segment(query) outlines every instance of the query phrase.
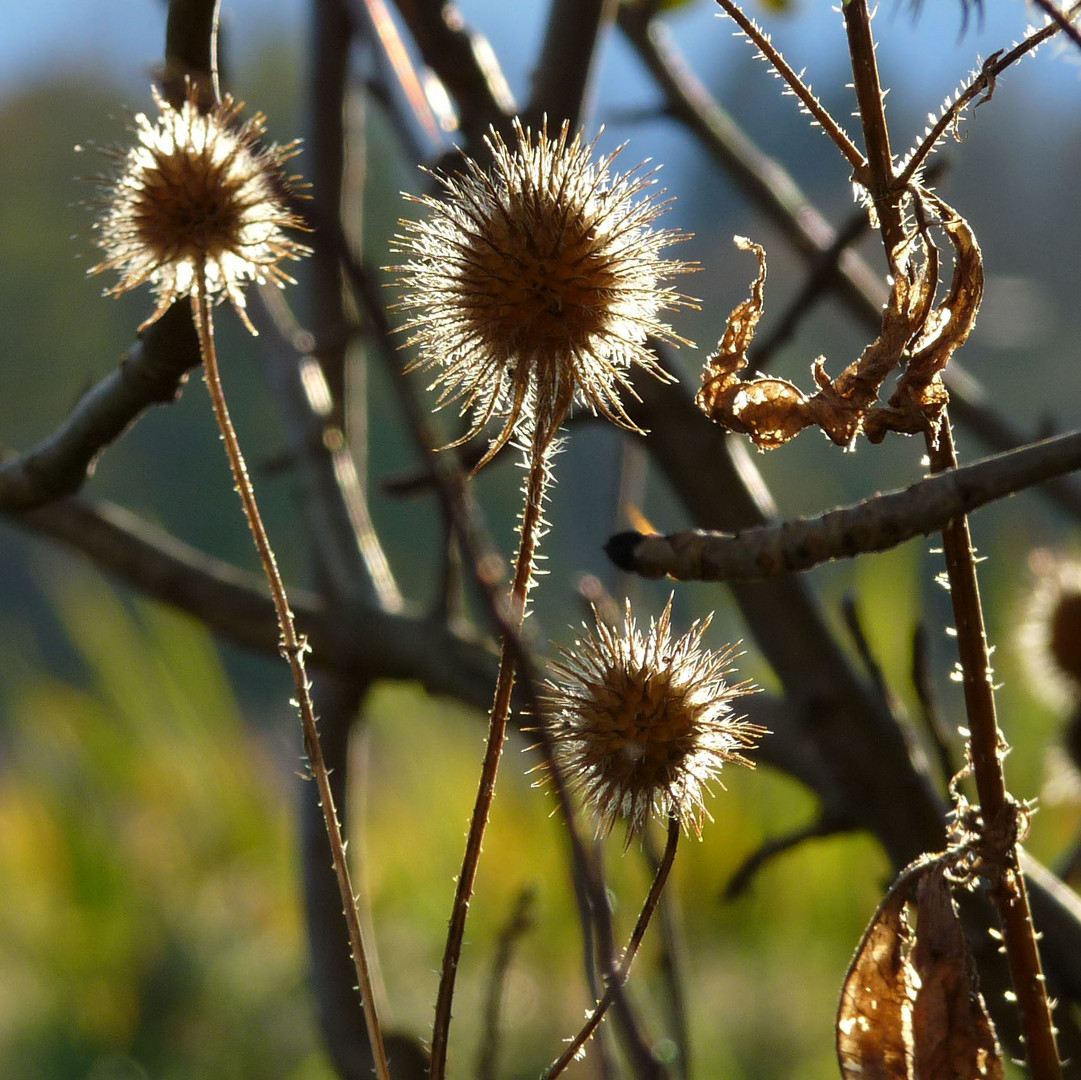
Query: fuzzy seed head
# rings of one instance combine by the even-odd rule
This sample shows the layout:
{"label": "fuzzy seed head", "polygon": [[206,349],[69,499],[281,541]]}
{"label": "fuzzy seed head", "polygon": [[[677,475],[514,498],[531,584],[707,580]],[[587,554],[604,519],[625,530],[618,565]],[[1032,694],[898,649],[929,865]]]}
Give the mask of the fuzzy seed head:
{"label": "fuzzy seed head", "polygon": [[255,332],[246,316],[243,288],[248,282],[283,284],[294,281],[278,264],[310,253],[308,248],[289,239],[282,230],[304,228],[302,220],[285,208],[283,198],[297,178],[284,176],[283,163],[298,153],[298,145],[261,147],[258,142],[265,131],[265,117],[257,113],[242,124],[237,122],[242,106],[228,98],[205,113],[200,111],[193,89],[179,109],[167,102],[155,88],[153,94],[160,113],[155,123],[142,113],[134,118],[135,146],[111,152],[120,167],[117,176],[102,181],[104,210],[95,224],[96,243],[106,255],[89,273],[117,270],[121,280],[107,292],[116,296],[149,282],[157,298],[157,307],[139,330],[159,319],[177,299],[202,293],[213,303],[228,297],[250,330]]}
{"label": "fuzzy seed head", "polygon": [[1051,706],[1063,710],[1081,701],[1081,561],[1038,548],[1030,557],[1030,565],[1034,575],[1033,587],[1025,602],[1018,630],[1018,644],[1033,691]]}
{"label": "fuzzy seed head", "polygon": [[585,144],[581,132],[571,138],[566,123],[557,138],[549,139],[546,125],[536,138],[516,120],[517,145],[511,149],[494,130],[486,140],[494,161],[490,174],[468,158],[462,175],[435,177],[443,189],[443,198],[405,196],[430,212],[423,222],[404,221],[393,250],[408,259],[394,268],[404,297],[398,306],[408,314],[409,344],[420,348],[416,367],[438,370],[439,405],[454,401],[473,414],[472,438],[495,416],[503,426],[484,460],[489,460],[520,427],[554,435],[574,402],[623,427],[637,431],[618,398],[621,389],[631,392],[630,373],[637,365],[662,378],[664,373],[645,345],[648,336],[682,342],[658,316],[662,310],[692,303],[662,282],[693,267],[660,257],[660,251],[684,235],[650,227],[665,208],[649,191],[653,174],[613,174],[615,154],[593,161],[595,143]]}
{"label": "fuzzy seed head", "polygon": [[645,636],[638,632],[628,603],[621,633],[597,619],[595,632],[589,630],[551,666],[555,679],[548,682],[542,703],[557,765],[599,818],[598,834],[607,833],[619,818],[627,820],[628,840],[644,829],[652,813],[665,821],[673,815],[700,837],[703,820],[709,816],[704,803],[705,792],[727,762],[754,766],[742,751],[751,749],[766,730],[733,714],[732,700],[755,691],[750,682],[729,683],[733,648],[711,653],[700,646],[710,618],[694,623],[684,636],[671,638],[671,599]]}

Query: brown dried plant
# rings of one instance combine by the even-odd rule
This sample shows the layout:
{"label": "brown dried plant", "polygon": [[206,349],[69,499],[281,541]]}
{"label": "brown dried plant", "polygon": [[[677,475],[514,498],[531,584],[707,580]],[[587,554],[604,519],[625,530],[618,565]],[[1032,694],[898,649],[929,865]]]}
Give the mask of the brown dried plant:
{"label": "brown dried plant", "polygon": [[[954,352],[964,343],[973,327],[983,294],[984,277],[980,248],[967,222],[929,190],[915,187],[910,194],[916,220],[910,234],[890,254],[892,286],[879,337],[836,378],[830,379],[821,356],[812,363],[812,375],[818,390],[809,396],[787,380],[765,376],[743,379],[739,373],[748,366],[747,354],[763,310],[766,257],[762,247],[738,236],[736,247],[756,254],[760,268],[750,296],[732,312],[717,351],[708,358],[696,402],[707,416],[734,431],[749,435],[761,450],[780,447],[808,426],[818,426],[836,444],[852,450],[859,435],[876,444],[890,431],[906,434],[924,433],[935,442],[949,397],[941,375]],[[940,256],[930,231],[931,222],[945,233],[953,248],[953,276],[946,296],[935,305],[940,283]],[[886,379],[898,372],[897,387],[884,405],[878,402]]]}
{"label": "brown dried plant", "polygon": [[[759,257],[759,272],[750,298],[734,309],[717,352],[708,360],[697,402],[707,415],[734,431],[747,433],[762,450],[782,445],[807,426],[818,426],[837,444],[850,450],[860,434],[877,443],[890,431],[924,436],[933,473],[957,468],[941,372],[971,332],[983,294],[983,260],[972,230],[960,215],[918,181],[918,169],[948,127],[982,87],[991,95],[998,69],[991,61],[934,124],[901,171],[894,162],[878,73],[869,7],[866,0],[846,0],[843,13],[866,152],[861,154],[762,33],[732,0],[717,0],[848,159],[872,223],[880,231],[891,275],[891,289],[878,338],[843,373],[831,380],[820,357],[811,367],[818,391],[807,396],[786,379],[740,377],[762,308],[765,267],[764,250],[746,240],[736,242]],[[954,817],[964,820],[984,854],[976,871],[985,874],[1002,926],[1002,935],[1023,1028],[1029,1065],[1037,1080],[1058,1080],[1061,1070],[1051,1012],[1017,850],[1021,808],[1007,791],[1002,765],[1008,747],[997,724],[992,676],[972,545],[965,515],[947,522],[942,535],[968,720],[966,751],[979,798],[979,811],[970,811],[954,778]],[[845,989],[838,1026],[838,1050],[844,1075],[879,1075],[902,1080],[915,1076],[999,1076],[1001,1065],[989,1020],[981,1020],[968,1038],[956,997],[971,999],[975,989],[954,979],[954,994],[914,1010],[901,953],[900,922],[904,899],[890,906],[891,920],[876,919],[865,943],[872,956],[868,976],[858,961]],[[940,253],[929,232],[933,226],[944,231],[953,249],[953,275],[945,296],[939,303]],[[949,939],[964,971],[973,966],[962,934],[936,930],[932,932]],[[897,387],[883,406],[878,401],[883,383],[898,371]],[[1044,40],[1035,33],[1011,53],[1011,62]],[[913,1045],[910,1026],[918,1015],[923,1038]],[[935,906],[939,916],[953,905],[945,886],[945,900]],[[892,972],[890,985],[878,985],[883,970]]]}
{"label": "brown dried plant", "polygon": [[286,207],[284,199],[298,178],[285,176],[282,165],[299,151],[297,142],[284,147],[259,147],[265,121],[260,113],[238,126],[240,106],[228,98],[205,105],[194,83],[188,81],[184,99],[175,103],[153,89],[160,116],[152,123],[143,113],[135,117],[136,146],[111,154],[122,165],[118,175],[102,182],[105,206],[96,224],[97,242],[106,255],[89,273],[117,270],[121,278],[108,294],[119,295],[147,283],[156,293],[157,306],[140,330],[158,320],[176,301],[190,297],[207,386],[236,487],[272,597],[281,636],[280,651],[291,669],[308,761],[318,789],[343,906],[377,1077],[389,1080],[389,1070],[371,982],[365,945],[328,771],[323,759],[305,661],[308,645],[298,630],[229,410],[220,373],[212,313],[213,304],[227,297],[250,332],[257,333],[246,313],[243,286],[250,283],[284,285],[292,280],[279,263],[308,254],[310,249],[289,238],[283,230],[303,228],[303,222]]}
{"label": "brown dried plant", "polygon": [[[593,161],[594,146],[564,124],[554,139],[544,123],[538,136],[515,120],[516,144],[511,149],[493,129],[485,141],[494,161],[490,172],[467,158],[464,174],[438,178],[444,197],[406,197],[430,212],[423,222],[404,221],[395,248],[408,259],[396,268],[413,344],[421,348],[415,367],[438,369],[439,404],[460,399],[473,415],[472,436],[496,416],[503,426],[477,467],[482,467],[513,437],[524,451],[527,473],[518,547],[510,591],[508,626],[515,635],[523,626],[543,527],[543,505],[558,433],[575,402],[623,428],[637,431],[620,400],[620,391],[634,393],[628,379],[635,368],[666,377],[645,344],[648,336],[681,341],[659,318],[659,311],[690,302],[662,283],[691,267],[659,256],[680,235],[650,228],[664,208],[649,192],[653,175],[613,174],[614,155]],[[515,643],[505,636],[489,725],[488,742],[451,914],[437,998],[431,1057],[431,1080],[444,1077],[456,974],[509,719],[516,668]]]}

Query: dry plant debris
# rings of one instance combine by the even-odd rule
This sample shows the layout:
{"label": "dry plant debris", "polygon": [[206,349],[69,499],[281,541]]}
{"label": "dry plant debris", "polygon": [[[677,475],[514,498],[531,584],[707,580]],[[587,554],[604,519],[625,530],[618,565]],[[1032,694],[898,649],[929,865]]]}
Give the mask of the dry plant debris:
{"label": "dry plant debris", "polygon": [[[749,435],[760,449],[778,448],[808,426],[819,426],[834,443],[851,450],[859,434],[876,444],[890,431],[936,436],[949,397],[940,375],[954,352],[970,334],[983,295],[983,265],[979,246],[968,223],[938,197],[921,187],[912,190],[914,222],[908,237],[891,253],[892,286],[879,337],[834,380],[828,376],[822,356],[811,365],[817,391],[809,396],[788,380],[767,376],[744,379],[739,375],[748,365],[748,352],[763,311],[766,258],[763,247],[737,236],[736,247],[755,253],[760,267],[749,297],[733,309],[716,352],[708,358],[696,402],[707,416],[734,431]],[[940,283],[940,253],[931,235],[932,226],[943,230],[953,247],[953,277],[944,299],[934,306]],[[896,389],[885,404],[879,404],[880,392],[888,376],[900,369]]]}
{"label": "dry plant debris", "polygon": [[950,867],[952,855],[921,860],[900,876],[876,912],[857,951],[844,983],[837,1023],[837,1050],[843,1078],[852,1080],[971,1080],[978,1077],[999,1080],[1003,1077],[1003,1061],[996,1034],[977,984],[974,961],[963,932],[951,893]]}

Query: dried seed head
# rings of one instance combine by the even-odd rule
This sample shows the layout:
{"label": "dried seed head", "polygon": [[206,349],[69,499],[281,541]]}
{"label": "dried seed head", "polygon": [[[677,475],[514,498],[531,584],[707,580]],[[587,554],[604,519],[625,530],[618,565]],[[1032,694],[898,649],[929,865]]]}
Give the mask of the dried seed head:
{"label": "dried seed head", "polygon": [[1033,691],[1052,707],[1063,709],[1081,700],[1081,562],[1069,557],[1057,555],[1045,549],[1033,551],[1029,561],[1034,575],[1033,587],[1025,601],[1018,628],[1018,644]]}
{"label": "dried seed head", "polygon": [[255,332],[246,315],[243,288],[247,282],[283,284],[294,281],[278,264],[308,254],[310,249],[285,237],[283,229],[303,228],[303,222],[285,207],[283,198],[297,178],[284,176],[283,163],[298,153],[297,145],[261,147],[258,142],[265,131],[265,118],[258,113],[241,124],[236,123],[242,106],[228,98],[204,113],[198,109],[194,87],[181,107],[176,108],[153,89],[160,114],[155,124],[143,113],[134,118],[135,147],[113,152],[121,169],[116,177],[103,181],[104,210],[95,225],[96,243],[106,255],[89,273],[117,269],[121,280],[107,292],[116,296],[149,281],[157,297],[157,307],[139,330],[159,319],[175,300],[203,291],[212,303],[228,297],[251,332]]}
{"label": "dried seed head", "polygon": [[628,840],[645,827],[651,812],[664,819],[674,816],[700,836],[703,819],[709,816],[704,804],[705,792],[727,762],[754,767],[741,751],[751,749],[766,730],[732,713],[732,700],[756,690],[749,682],[729,684],[733,649],[713,653],[700,647],[711,618],[694,623],[684,636],[671,639],[671,599],[645,636],[638,633],[628,602],[621,633],[597,619],[596,634],[589,630],[551,666],[557,680],[549,682],[542,703],[557,764],[599,817],[598,833],[606,833],[620,817],[628,821]]}
{"label": "dried seed head", "polygon": [[468,158],[464,174],[436,177],[445,197],[405,197],[431,211],[424,222],[403,221],[393,249],[409,260],[394,268],[404,295],[399,307],[409,314],[410,344],[420,347],[416,367],[440,369],[433,386],[441,388],[440,404],[461,400],[463,412],[472,410],[474,422],[467,438],[478,433],[493,416],[504,422],[482,465],[507,442],[519,426],[553,435],[575,401],[622,427],[637,431],[618,398],[620,387],[630,392],[630,370],[637,365],[662,378],[663,371],[645,345],[648,336],[682,342],[657,316],[661,310],[692,303],[661,283],[693,267],[659,257],[661,250],[684,235],[649,227],[665,208],[647,190],[653,183],[652,174],[612,174],[613,155],[593,161],[595,143],[585,144],[581,132],[571,138],[566,123],[557,138],[549,139],[546,126],[536,138],[516,120],[517,145],[511,150],[494,130],[486,140],[494,161],[490,175]]}

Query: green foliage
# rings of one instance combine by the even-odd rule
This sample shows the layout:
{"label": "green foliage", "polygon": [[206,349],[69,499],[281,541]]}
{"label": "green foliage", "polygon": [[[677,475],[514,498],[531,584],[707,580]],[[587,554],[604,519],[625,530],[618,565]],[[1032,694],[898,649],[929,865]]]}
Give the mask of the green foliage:
{"label": "green foliage", "polygon": [[0,999],[0,1074],[28,1078],[201,1075],[222,1077],[317,1076],[307,1064],[315,1053],[304,966],[287,770],[240,714],[206,633],[176,615],[141,604],[130,607],[102,583],[59,563],[49,566],[48,590],[86,672],[84,686],[58,680],[8,655],[4,681],[4,768],[0,778],[0,878],[6,886],[0,912],[0,966],[6,991]]}

